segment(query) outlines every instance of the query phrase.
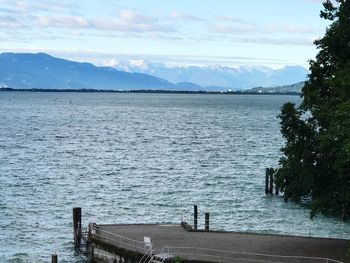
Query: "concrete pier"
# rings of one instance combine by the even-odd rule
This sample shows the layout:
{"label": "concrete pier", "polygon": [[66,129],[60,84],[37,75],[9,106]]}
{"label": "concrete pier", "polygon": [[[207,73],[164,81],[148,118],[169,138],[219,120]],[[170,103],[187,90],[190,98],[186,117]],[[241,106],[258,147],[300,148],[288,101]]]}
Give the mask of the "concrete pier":
{"label": "concrete pier", "polygon": [[195,261],[222,262],[254,262],[260,261],[269,262],[305,262],[309,263],[316,262],[334,263],[341,262],[350,262],[346,257],[346,254],[349,244],[348,240],[337,239],[319,238],[258,234],[228,232],[216,231],[194,230],[187,224],[180,225],[172,224],[135,224],[125,225],[122,224],[118,225],[99,225],[95,230],[93,238],[95,243],[100,245],[95,247],[95,255],[97,250],[103,250],[103,244],[107,244],[109,252],[115,247],[118,251],[134,253],[136,263],[137,261],[137,255],[141,255],[144,251],[142,245],[145,237],[150,237],[154,250],[159,252],[164,247],[169,247],[167,251],[173,256],[180,256],[183,262]]}

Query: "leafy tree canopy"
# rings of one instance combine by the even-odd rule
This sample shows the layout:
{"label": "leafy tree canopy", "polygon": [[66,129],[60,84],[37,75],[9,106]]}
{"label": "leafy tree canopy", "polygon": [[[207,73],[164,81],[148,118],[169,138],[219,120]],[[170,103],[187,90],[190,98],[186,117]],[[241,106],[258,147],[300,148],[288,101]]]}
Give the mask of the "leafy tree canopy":
{"label": "leafy tree canopy", "polygon": [[315,60],[310,60],[310,73],[303,89],[303,102],[297,107],[291,103],[287,103],[283,106],[279,117],[281,121],[281,132],[286,141],[286,145],[281,149],[283,154],[278,168],[274,170],[275,183],[278,190],[283,192],[286,200],[310,203],[311,217],[321,212],[342,215],[344,220],[349,214],[350,202],[350,0],[340,0],[332,1],[328,0],[323,3],[324,9],[319,16],[332,21],[323,38],[314,42],[319,50]]}

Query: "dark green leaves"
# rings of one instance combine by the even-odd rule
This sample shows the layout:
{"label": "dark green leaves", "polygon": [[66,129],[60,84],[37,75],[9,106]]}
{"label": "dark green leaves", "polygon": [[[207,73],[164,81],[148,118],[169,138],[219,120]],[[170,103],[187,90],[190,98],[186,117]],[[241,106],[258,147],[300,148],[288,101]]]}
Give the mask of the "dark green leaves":
{"label": "dark green leaves", "polygon": [[350,1],[340,0],[335,4],[328,0],[323,4],[324,9],[321,13],[321,17],[333,21],[323,38],[314,42],[319,50],[315,60],[310,62],[310,76],[303,89],[303,101],[300,107],[296,107],[291,103],[286,103],[282,108],[279,117],[281,121],[281,132],[286,141],[286,145],[281,149],[283,156],[280,160],[278,169],[273,170],[277,189],[283,192],[285,199],[309,203],[311,210],[311,217],[321,212],[341,215],[345,219],[349,215],[350,203],[350,43]]}

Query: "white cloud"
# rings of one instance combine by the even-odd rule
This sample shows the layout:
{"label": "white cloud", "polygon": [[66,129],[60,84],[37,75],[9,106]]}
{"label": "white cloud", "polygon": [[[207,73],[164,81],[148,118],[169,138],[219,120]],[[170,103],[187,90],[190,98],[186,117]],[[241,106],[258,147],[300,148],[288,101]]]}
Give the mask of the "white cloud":
{"label": "white cloud", "polygon": [[92,24],[87,20],[81,17],[77,16],[63,16],[59,17],[55,16],[50,16],[44,15],[42,16],[37,16],[38,22],[39,25],[43,27],[50,27],[71,28],[85,28],[92,27]]}
{"label": "white cloud", "polygon": [[34,2],[33,1],[27,2],[29,1],[0,0],[0,4],[2,4],[7,7],[5,8],[14,12],[23,12],[21,13],[30,12],[35,12],[42,11],[51,12],[67,10],[70,10],[75,6],[71,4],[61,3],[51,0],[38,0]]}
{"label": "white cloud", "polygon": [[157,18],[139,13],[139,12],[124,9],[120,11],[116,19],[108,20],[104,19],[104,20],[95,21],[94,23],[96,28],[104,30],[129,31],[138,31],[165,32],[174,31],[170,26],[160,22]]}
{"label": "white cloud", "polygon": [[82,29],[86,29],[104,31],[129,32],[172,32],[175,30],[170,26],[159,22],[156,18],[138,13],[130,10],[121,10],[118,15],[114,18],[108,17],[96,19],[86,18],[79,16],[70,15],[70,16],[59,16],[37,15],[36,17],[38,26],[49,28],[52,27],[59,28]]}
{"label": "white cloud", "polygon": [[119,65],[119,61],[118,61],[114,58],[112,59],[106,60],[102,62],[103,65],[109,67],[117,67],[115,66]]}
{"label": "white cloud", "polygon": [[300,34],[311,34],[316,33],[314,29],[307,27],[294,25],[282,26],[260,26],[253,23],[245,23],[241,22],[239,23],[220,23],[209,25],[209,32],[219,33],[224,34],[250,33],[270,34],[275,33]]}
{"label": "white cloud", "polygon": [[24,27],[26,26],[13,16],[9,15],[0,15],[0,28],[8,29],[10,28],[14,29]]}
{"label": "white cloud", "polygon": [[288,26],[283,27],[279,26],[267,27],[263,29],[264,32],[271,33],[301,33],[306,34],[315,33],[315,30],[312,29],[307,27],[301,26],[290,25]]}
{"label": "white cloud", "polygon": [[120,21],[127,23],[136,23],[134,24],[140,23],[138,24],[147,23],[155,23],[157,20],[153,17],[141,14],[137,12],[130,10],[124,9],[120,11],[118,17]]}
{"label": "white cloud", "polygon": [[309,46],[313,45],[314,38],[277,38],[257,37],[248,37],[244,38],[238,37],[236,37],[231,39],[233,42],[242,43],[258,44],[277,45],[290,45],[305,46]]}
{"label": "white cloud", "polygon": [[239,26],[235,25],[220,24],[210,25],[209,31],[211,32],[223,34],[229,34],[246,33],[257,32],[258,30],[258,28],[254,26],[240,25]]}
{"label": "white cloud", "polygon": [[180,12],[176,11],[172,11],[170,14],[170,19],[182,22],[187,21],[206,21],[206,19],[193,15],[189,14],[187,14]]}
{"label": "white cloud", "polygon": [[270,34],[278,33],[279,34],[314,34],[316,30],[305,26],[295,25],[287,25],[283,26],[279,25],[267,25],[259,24],[254,21],[228,15],[216,18],[216,23],[208,24],[208,32],[214,33],[232,35],[253,33],[257,35],[266,37]]}
{"label": "white cloud", "polygon": [[251,25],[256,25],[256,23],[252,21],[248,21],[248,20],[236,17],[234,17],[230,15],[224,15],[226,16],[222,16],[217,19],[226,23],[240,24]]}
{"label": "white cloud", "polygon": [[59,3],[53,0],[46,0],[28,1],[24,0],[20,1],[10,0],[0,0],[0,6],[1,4],[0,13],[0,27],[4,30],[11,28],[15,28],[19,29],[21,28],[32,29],[25,31],[17,31],[18,35],[27,34],[34,31],[38,26],[47,25],[51,25],[57,27],[61,24],[72,25],[77,22],[81,22],[78,17],[75,18],[76,22],[71,15],[67,15],[63,17],[62,21],[59,21],[59,18],[55,17],[54,13],[70,13],[74,9],[74,5],[70,4],[63,3]]}

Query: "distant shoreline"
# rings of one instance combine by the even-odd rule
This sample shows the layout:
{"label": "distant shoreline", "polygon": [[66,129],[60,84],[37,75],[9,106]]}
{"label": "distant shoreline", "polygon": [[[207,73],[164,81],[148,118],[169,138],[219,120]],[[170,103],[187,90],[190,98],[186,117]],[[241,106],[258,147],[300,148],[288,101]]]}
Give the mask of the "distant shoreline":
{"label": "distant shoreline", "polygon": [[219,95],[217,94],[224,95],[296,95],[300,96],[302,93],[294,92],[256,92],[234,91],[198,91],[164,90],[144,90],[146,89],[138,90],[110,90],[88,89],[49,89],[31,88],[27,89],[17,88],[0,88],[0,92],[7,92],[11,91],[20,92],[59,92],[92,93],[147,93],[170,94],[208,94]]}

